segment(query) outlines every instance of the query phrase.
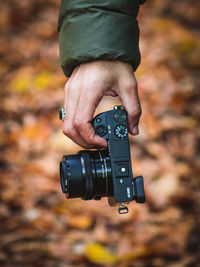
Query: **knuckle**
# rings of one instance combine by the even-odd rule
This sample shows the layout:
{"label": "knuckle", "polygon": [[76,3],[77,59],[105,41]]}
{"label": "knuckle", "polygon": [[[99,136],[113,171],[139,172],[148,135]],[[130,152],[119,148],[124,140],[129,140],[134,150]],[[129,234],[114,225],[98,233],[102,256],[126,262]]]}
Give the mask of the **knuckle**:
{"label": "knuckle", "polygon": [[129,81],[128,80],[124,86],[124,91],[129,94],[130,93],[134,91],[135,90],[137,90],[137,82],[133,80]]}
{"label": "knuckle", "polygon": [[70,127],[66,126],[65,125],[62,129],[63,134],[71,138],[73,135],[73,129]]}
{"label": "knuckle", "polygon": [[77,129],[82,129],[84,124],[83,120],[80,119],[82,118],[77,118],[79,117],[75,118],[74,123],[74,127]]}
{"label": "knuckle", "polygon": [[79,122],[76,118],[74,121],[74,127],[78,129],[79,127]]}
{"label": "knuckle", "polygon": [[136,106],[132,108],[130,112],[131,116],[134,117],[138,117],[139,118],[142,114],[142,110],[140,106]]}
{"label": "knuckle", "polygon": [[91,146],[97,145],[96,144],[96,143],[94,139],[94,136],[92,135],[88,135],[88,141]]}

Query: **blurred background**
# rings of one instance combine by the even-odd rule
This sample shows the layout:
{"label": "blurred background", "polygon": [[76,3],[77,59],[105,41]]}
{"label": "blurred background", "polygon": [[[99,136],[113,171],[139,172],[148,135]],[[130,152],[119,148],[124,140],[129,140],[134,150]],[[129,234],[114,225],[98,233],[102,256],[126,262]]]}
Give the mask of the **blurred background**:
{"label": "blurred background", "polygon": [[[139,22],[141,32],[140,45],[142,56],[142,62],[136,73],[143,111],[139,136],[130,138],[133,170],[135,176],[144,175],[147,201],[144,205],[130,203],[128,215],[118,215],[117,209],[108,206],[106,198],[100,201],[66,200],[61,191],[58,170],[59,162],[63,154],[72,154],[81,149],[61,133],[61,123],[58,118],[58,110],[63,104],[65,79],[59,64],[57,21],[59,6],[59,0],[8,0],[0,2],[0,82],[1,86],[0,95],[0,266],[30,266],[83,267],[87,266],[150,267],[192,267],[200,266],[200,187],[199,128],[200,100],[199,96],[200,38],[199,1],[193,0],[171,1],[148,0],[140,9]],[[111,98],[104,98],[96,113],[111,109],[119,100]]]}

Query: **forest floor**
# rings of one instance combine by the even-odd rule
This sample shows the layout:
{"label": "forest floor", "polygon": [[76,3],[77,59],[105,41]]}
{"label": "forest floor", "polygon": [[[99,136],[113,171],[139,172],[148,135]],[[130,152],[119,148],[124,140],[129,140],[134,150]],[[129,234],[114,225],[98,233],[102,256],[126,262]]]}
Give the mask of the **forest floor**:
{"label": "forest floor", "polygon": [[[142,62],[136,73],[143,112],[140,125],[140,136],[130,137],[132,164],[134,176],[143,175],[145,180],[146,204],[130,203],[128,215],[119,215],[117,209],[109,206],[105,198],[100,201],[66,200],[61,191],[58,166],[63,154],[75,154],[80,148],[62,134],[61,130],[62,124],[58,118],[58,110],[63,104],[64,93],[63,88],[66,80],[60,68],[59,61],[57,23],[59,4],[57,0],[36,1],[29,0],[0,1],[0,24],[2,25],[0,39],[0,87],[0,261],[0,267],[28,266],[69,267],[106,266],[129,267],[200,267],[200,165],[199,136],[200,100],[199,93],[200,79],[199,75],[200,63],[199,2],[186,0],[182,1],[149,1],[141,7],[139,22],[141,33],[140,43]],[[96,113],[110,109],[120,100],[106,97],[98,108]]]}

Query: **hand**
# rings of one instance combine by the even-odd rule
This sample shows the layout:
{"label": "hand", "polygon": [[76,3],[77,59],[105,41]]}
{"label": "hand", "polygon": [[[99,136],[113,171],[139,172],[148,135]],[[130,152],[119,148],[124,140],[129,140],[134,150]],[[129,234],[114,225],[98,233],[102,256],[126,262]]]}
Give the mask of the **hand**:
{"label": "hand", "polygon": [[66,110],[65,118],[63,124],[63,133],[79,145],[85,148],[104,147],[108,146],[106,140],[96,135],[93,127],[91,123],[95,112],[95,110],[101,100],[105,95],[114,97],[119,96],[123,106],[126,110],[128,114],[129,133],[135,135],[139,134],[138,124],[141,113],[141,108],[137,90],[137,82],[134,76],[132,65],[119,61],[95,61],[88,63],[82,64],[75,68],[71,76],[65,86],[65,98],[64,107]]}

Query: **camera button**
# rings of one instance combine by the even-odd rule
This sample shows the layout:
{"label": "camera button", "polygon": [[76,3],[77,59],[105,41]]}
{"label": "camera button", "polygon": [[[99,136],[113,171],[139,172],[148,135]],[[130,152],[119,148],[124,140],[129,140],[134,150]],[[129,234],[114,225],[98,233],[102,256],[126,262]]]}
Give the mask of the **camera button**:
{"label": "camera button", "polygon": [[97,123],[101,123],[101,118],[97,118],[96,121]]}
{"label": "camera button", "polygon": [[101,125],[97,126],[97,128],[95,129],[95,133],[100,136],[104,136],[106,134],[106,130],[105,126]]}
{"label": "camera button", "polygon": [[115,174],[117,178],[119,178],[128,177],[129,175],[129,170],[128,161],[123,161],[125,162],[116,162],[115,165]]}
{"label": "camera button", "polygon": [[114,119],[115,121],[120,123],[125,121],[126,119],[126,112],[123,110],[117,110],[114,114]]}
{"label": "camera button", "polygon": [[121,172],[125,172],[126,170],[125,166],[124,168],[123,166],[121,169]]}

